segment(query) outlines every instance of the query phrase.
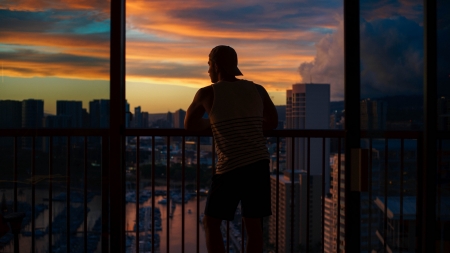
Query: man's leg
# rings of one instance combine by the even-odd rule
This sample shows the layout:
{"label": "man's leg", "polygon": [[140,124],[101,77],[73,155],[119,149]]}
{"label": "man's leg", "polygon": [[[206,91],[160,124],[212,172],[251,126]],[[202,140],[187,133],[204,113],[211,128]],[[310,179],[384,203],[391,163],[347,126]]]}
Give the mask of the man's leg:
{"label": "man's leg", "polygon": [[246,252],[249,253],[262,253],[263,247],[263,232],[261,222],[261,218],[245,218],[244,216],[244,223],[246,228],[247,234],[247,239]]}
{"label": "man's leg", "polygon": [[222,234],[220,228],[222,221],[222,220],[205,215],[203,219],[203,223],[205,231],[206,243],[208,252],[211,253],[225,253],[224,245],[223,243]]}

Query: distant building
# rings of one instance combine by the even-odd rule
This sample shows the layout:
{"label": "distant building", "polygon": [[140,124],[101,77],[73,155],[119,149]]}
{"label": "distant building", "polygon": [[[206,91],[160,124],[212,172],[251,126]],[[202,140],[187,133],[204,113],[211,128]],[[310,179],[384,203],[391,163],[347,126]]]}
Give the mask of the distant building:
{"label": "distant building", "polygon": [[22,127],[25,128],[42,128],[43,124],[44,110],[44,101],[42,100],[29,99],[27,100],[23,100],[22,103]]}
{"label": "distant building", "polygon": [[360,113],[361,129],[370,130],[382,130],[386,129],[387,109],[387,102],[380,100],[363,99],[360,103]]}
{"label": "distant building", "polygon": [[337,252],[337,236],[338,232],[337,219],[337,200],[334,200],[332,194],[328,194],[325,198],[324,222],[324,253],[333,253]]}
{"label": "distant building", "polygon": [[184,128],[184,119],[186,115],[186,111],[179,109],[173,113],[173,128]]}
{"label": "distant building", "polygon": [[83,128],[88,128],[90,127],[90,123],[89,112],[88,114],[87,109],[83,108],[82,111],[82,117],[83,125],[82,123]]}
{"label": "distant building", "polygon": [[0,129],[22,128],[22,103],[21,101],[7,100],[3,100],[1,101],[0,102]]}
{"label": "distant building", "polygon": [[[291,252],[291,241],[292,235],[294,242],[294,251],[296,251],[299,244],[300,216],[300,198],[299,175],[300,171],[295,171],[293,176],[291,171],[285,171],[285,175],[279,175],[278,188],[279,186],[279,196],[278,194],[279,207],[277,211],[276,206],[277,197],[276,192],[277,184],[276,175],[271,175],[271,192],[272,214],[269,218],[269,243],[275,245],[277,240],[276,233],[277,226],[276,225],[276,217],[278,217],[278,252]],[[292,180],[294,178],[294,212],[292,212],[291,206]],[[291,232],[291,228],[293,228],[294,236]]]}
{"label": "distant building", "polygon": [[142,112],[142,118],[141,127],[144,128],[149,128],[149,113],[147,112]]}
{"label": "distant building", "polygon": [[90,101],[89,106],[90,123],[92,128],[109,128],[109,120],[110,106],[110,102],[109,100],[99,99],[101,100],[96,100]]}
{"label": "distant building", "polygon": [[[321,250],[322,238],[322,204],[321,200],[322,192],[322,175],[311,175],[308,179],[306,170],[299,173],[300,201],[299,200],[300,206],[299,210],[300,212],[300,234],[299,243],[305,248],[308,240],[309,243],[309,249],[315,252]],[[308,200],[308,180],[309,182],[309,203]],[[307,233],[307,229],[309,229],[309,238]],[[309,220],[309,227],[306,226]]]}
{"label": "distant building", "polygon": [[[286,129],[329,129],[330,123],[329,111],[330,111],[330,84],[294,84],[291,89],[287,90],[286,95],[287,102],[286,105]],[[286,169],[291,169],[307,171],[307,165],[308,143],[306,138],[295,138],[294,142],[295,154],[292,153],[292,138],[287,138],[286,142]],[[329,139],[325,140],[325,147],[322,147],[322,140],[317,138],[311,138],[309,147],[310,155],[310,169],[311,175],[322,175],[322,160],[323,150],[325,153],[325,157],[329,157],[329,152],[330,148]],[[328,192],[329,184],[329,177],[326,176],[326,189]],[[325,175],[329,175],[329,165],[327,164],[325,170]]]}
{"label": "distant building", "polygon": [[64,128],[82,128],[83,126],[83,114],[82,101],[57,101],[57,116],[66,116],[70,118],[69,125],[64,126]]}
{"label": "distant building", "polygon": [[67,115],[56,115],[58,116],[53,115],[49,115],[45,117],[45,122],[44,126],[47,128],[68,128],[72,126],[72,117]]}
{"label": "distant building", "polygon": [[[22,101],[22,128],[29,128],[34,129],[43,127],[44,113],[44,100],[27,99]],[[22,137],[22,148],[32,149],[33,145],[32,138],[30,137]],[[35,146],[38,150],[42,148],[42,138],[35,138]]]}
{"label": "distant building", "polygon": [[126,128],[130,128],[131,117],[132,113],[130,111],[130,104],[127,102],[126,101],[125,108],[125,114],[126,112],[125,120],[125,124]]}
{"label": "distant building", "polygon": [[[379,243],[378,249],[380,253],[386,247],[387,252],[416,252],[417,239],[416,204],[416,196],[388,196],[387,201],[384,196],[375,198],[374,202],[377,207],[377,213],[379,223],[375,232]],[[437,213],[438,219],[436,223],[437,230],[436,247],[441,252],[450,252],[450,238],[447,236],[450,232],[450,226],[448,225],[450,221],[450,198],[447,196],[441,196],[439,199],[439,212]],[[383,226],[386,218],[387,227]]]}
{"label": "distant building", "polygon": [[167,113],[166,122],[167,120],[167,126],[168,128],[172,128],[173,126],[173,120],[174,122],[173,116],[173,112],[172,114],[169,110]]}
{"label": "distant building", "polygon": [[[0,129],[17,129],[22,127],[22,101],[6,100],[0,100]],[[14,144],[12,139],[6,138],[0,138],[0,147],[12,147]]]}
{"label": "distant building", "polygon": [[283,129],[285,128],[286,116],[286,105],[276,105],[275,107],[277,111],[278,117],[278,125],[276,129]]}
{"label": "distant building", "polygon": [[134,111],[133,126],[135,128],[142,128],[142,120],[141,107],[139,106],[137,107],[135,107]]}
{"label": "distant building", "polygon": [[445,131],[449,131],[450,129],[450,99],[445,97],[442,97],[438,98],[437,106],[438,112],[438,127],[437,125],[438,130]]}
{"label": "distant building", "polygon": [[[295,171],[293,176],[291,170],[285,170],[283,175],[280,175],[278,183],[279,191],[279,210],[275,210],[277,198],[276,191],[277,184],[276,175],[271,175],[271,195],[272,211],[273,215],[269,217],[269,243],[276,244],[276,218],[278,215],[278,252],[290,252],[291,248],[291,240],[292,236],[294,241],[294,250],[296,253],[299,247],[305,247],[308,239],[310,249],[319,249],[322,240],[321,211],[321,207],[322,179],[320,175],[311,175],[309,179],[310,187],[310,198],[308,203],[307,195],[308,191],[307,184],[307,173],[304,171]],[[292,190],[292,178],[294,181],[294,212],[292,212],[291,204]],[[307,222],[309,219],[309,239],[307,236]],[[291,234],[293,228],[295,234]],[[309,207],[309,216],[308,213],[308,205]]]}

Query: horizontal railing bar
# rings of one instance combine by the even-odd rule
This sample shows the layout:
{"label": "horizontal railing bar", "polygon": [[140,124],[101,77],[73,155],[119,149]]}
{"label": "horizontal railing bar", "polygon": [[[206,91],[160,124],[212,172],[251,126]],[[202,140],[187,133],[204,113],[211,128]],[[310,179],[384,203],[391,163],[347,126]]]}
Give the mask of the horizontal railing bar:
{"label": "horizontal railing bar", "polygon": [[[343,130],[331,130],[297,129],[284,129],[282,130],[276,130],[264,131],[264,135],[272,137],[306,137],[319,138],[323,137],[328,138],[335,138],[344,137],[345,134]],[[138,135],[143,136],[212,136],[212,132],[210,130],[204,131],[188,131],[184,129],[126,129],[124,133],[128,136],[134,136]]]}
{"label": "horizontal railing bar", "polygon": [[50,129],[42,128],[40,129],[0,129],[0,137],[9,136],[109,136],[109,129]]}
{"label": "horizontal railing bar", "polygon": [[[48,129],[44,128],[36,129],[30,129],[21,128],[17,129],[1,129],[0,136],[73,136],[109,136],[109,129],[103,129],[99,128],[93,129],[84,129],[80,128],[66,129]],[[264,131],[264,135],[270,137],[299,137],[322,138],[342,138],[346,136],[344,130],[316,129],[283,129],[281,130],[272,130]],[[184,129],[125,129],[124,134],[128,136],[212,136],[212,132],[210,130],[204,131],[188,131]],[[367,131],[365,130],[360,132],[361,134],[361,138],[377,138],[400,139],[414,139],[421,138],[422,135],[422,131]],[[439,131],[436,133],[438,139],[450,139],[450,132],[446,131]]]}
{"label": "horizontal railing bar", "polygon": [[391,139],[416,139],[421,138],[423,132],[419,131],[364,131],[366,130],[359,132],[361,133],[361,137],[362,139],[366,138],[370,138]]}

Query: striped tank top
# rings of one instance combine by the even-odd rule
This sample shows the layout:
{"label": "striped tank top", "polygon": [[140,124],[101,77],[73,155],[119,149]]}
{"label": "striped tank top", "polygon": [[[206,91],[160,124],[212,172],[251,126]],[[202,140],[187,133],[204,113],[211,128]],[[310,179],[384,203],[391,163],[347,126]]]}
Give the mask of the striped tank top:
{"label": "striped tank top", "polygon": [[263,124],[263,104],[262,99],[254,83],[246,80],[240,80],[235,82],[220,81],[212,85],[214,92],[214,101],[209,115],[212,131],[215,141],[218,160],[216,170],[216,174],[221,174],[246,165],[265,159],[269,159],[269,154],[266,145],[266,140],[263,134],[262,126]]}

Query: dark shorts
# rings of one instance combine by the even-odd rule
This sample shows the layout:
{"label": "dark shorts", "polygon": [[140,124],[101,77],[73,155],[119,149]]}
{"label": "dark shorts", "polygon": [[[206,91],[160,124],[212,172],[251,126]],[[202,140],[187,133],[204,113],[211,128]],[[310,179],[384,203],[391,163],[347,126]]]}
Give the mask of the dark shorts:
{"label": "dark shorts", "polygon": [[271,215],[271,202],[269,160],[263,160],[244,166],[222,174],[217,174],[213,176],[211,186],[208,193],[205,211],[205,215],[215,218],[225,220],[233,220],[237,206],[241,201],[242,216],[248,218],[260,218]]}

